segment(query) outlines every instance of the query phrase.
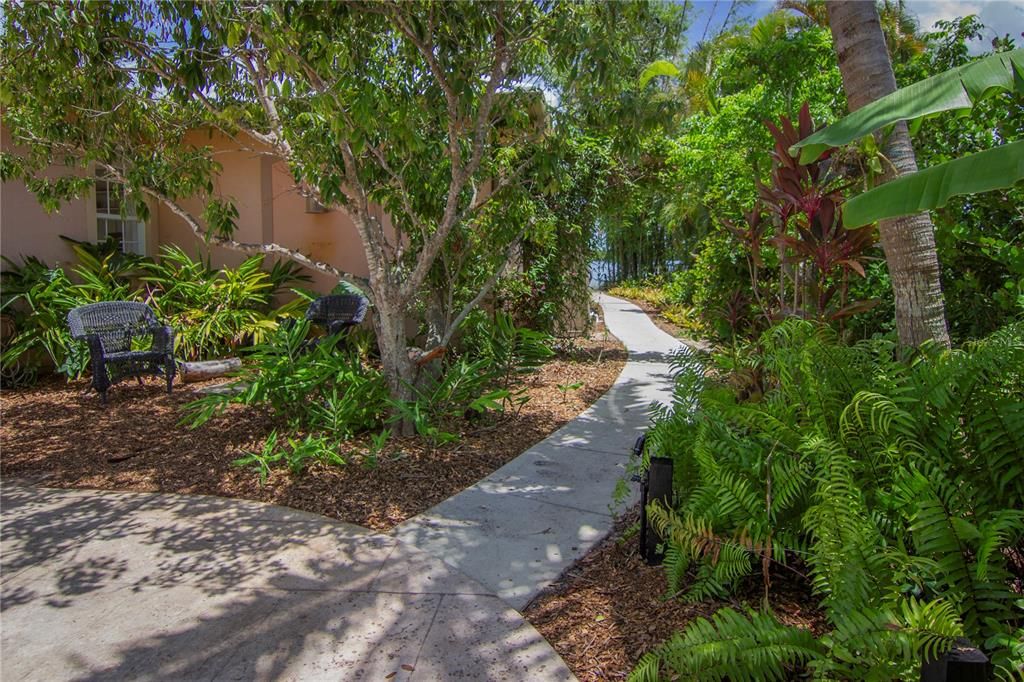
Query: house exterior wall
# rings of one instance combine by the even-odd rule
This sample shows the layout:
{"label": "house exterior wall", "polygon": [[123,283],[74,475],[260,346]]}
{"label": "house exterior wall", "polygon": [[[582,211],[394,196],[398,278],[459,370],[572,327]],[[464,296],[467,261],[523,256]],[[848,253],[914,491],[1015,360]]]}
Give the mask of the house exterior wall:
{"label": "house exterior wall", "polygon": [[[73,261],[74,255],[69,246],[58,237],[63,235],[82,241],[90,239],[87,227],[87,202],[79,200],[63,205],[57,213],[47,213],[22,182],[18,181],[0,182],[0,254],[18,263],[23,256],[34,256],[51,265]],[[7,130],[0,127],[0,145],[5,152],[13,147]],[[67,168],[55,167],[46,173],[47,177],[55,178],[67,174]]]}
{"label": "house exterior wall", "polygon": [[[344,212],[333,210],[322,213],[306,213],[306,199],[298,193],[285,162],[261,151],[254,142],[251,150],[244,150],[235,142],[219,133],[197,130],[186,136],[186,144],[212,147],[222,171],[214,180],[215,193],[234,202],[239,214],[235,238],[244,242],[276,242],[358,276],[367,277],[368,269],[361,241],[353,221]],[[22,182],[13,181],[0,184],[0,253],[17,262],[22,255],[33,255],[52,265],[73,262],[73,253],[58,236],[64,235],[83,241],[96,241],[95,200],[88,197],[65,203],[57,213],[47,214]],[[149,256],[158,255],[161,244],[176,244],[191,256],[209,257],[214,266],[237,266],[246,256],[238,251],[210,245],[193,233],[186,222],[161,203],[154,203],[147,226],[146,251]],[[326,293],[337,283],[332,278],[320,273],[307,273],[313,276],[312,289]],[[203,205],[198,197],[179,202],[194,216],[201,217]],[[0,142],[5,150],[11,149],[12,143],[6,130],[0,128]],[[381,209],[377,213],[391,238],[394,233],[389,220]],[[55,166],[48,174],[53,177],[66,173],[67,169]]]}
{"label": "house exterior wall", "polygon": [[[189,145],[213,147],[216,161],[222,166],[222,172],[214,178],[214,193],[224,198],[231,198],[239,212],[235,236],[237,240],[247,242],[263,242],[263,224],[265,211],[264,188],[260,181],[261,168],[269,157],[250,151],[242,151],[226,137],[204,131],[194,131],[186,136],[185,143]],[[221,247],[212,246],[194,234],[186,222],[161,202],[158,206],[159,244],[175,244],[191,256],[209,257],[214,265],[235,267],[247,257],[242,253]],[[198,197],[180,200],[180,205],[202,222],[203,202]]]}

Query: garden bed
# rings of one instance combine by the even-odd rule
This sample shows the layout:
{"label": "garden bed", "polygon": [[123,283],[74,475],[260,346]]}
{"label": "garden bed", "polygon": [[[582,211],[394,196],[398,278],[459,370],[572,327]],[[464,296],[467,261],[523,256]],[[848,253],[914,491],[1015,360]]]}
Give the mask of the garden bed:
{"label": "garden bed", "polygon": [[[759,609],[763,592],[760,580],[748,580],[740,596],[733,601],[707,600],[690,604],[678,598],[666,600],[667,584],[664,567],[648,566],[640,555],[635,531],[639,516],[638,504],[620,518],[612,534],[563,573],[556,583],[535,598],[524,611],[524,615],[557,651],[581,682],[624,680],[643,655],[695,619],[710,616],[722,606],[742,604]],[[807,585],[784,571],[772,575],[771,600],[777,616],[785,623],[808,628],[820,634],[825,624],[822,614],[813,607],[816,602]]]}
{"label": "garden bed", "polygon": [[[274,469],[264,485],[253,470],[231,465],[245,451],[259,450],[265,438],[277,426],[264,412],[236,405],[194,431],[180,425],[183,405],[199,397],[195,390],[221,382],[222,378],[176,387],[172,395],[167,395],[160,382],[148,379],[143,387],[127,381],[109,391],[110,405],[104,408],[85,380],[68,383],[54,379],[27,390],[4,391],[0,399],[2,409],[0,474],[6,480],[55,487],[205,494],[259,500],[317,513],[384,532],[476,482],[574,418],[610,387],[622,369],[626,353],[616,338],[598,331],[589,339],[577,339],[573,353],[561,353],[525,381],[530,399],[518,414],[507,414],[489,422],[466,424],[458,442],[431,448],[420,438],[391,438],[373,465],[364,455],[369,451],[369,438],[346,441],[346,467],[312,463],[303,475],[291,475],[286,468]],[[582,387],[564,392],[558,388],[578,382]]]}

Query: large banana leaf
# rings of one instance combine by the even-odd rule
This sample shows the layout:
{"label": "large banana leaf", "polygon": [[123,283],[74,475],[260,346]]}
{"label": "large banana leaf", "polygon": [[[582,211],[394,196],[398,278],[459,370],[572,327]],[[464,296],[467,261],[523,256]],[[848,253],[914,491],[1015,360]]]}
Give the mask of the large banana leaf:
{"label": "large banana leaf", "polygon": [[912,120],[951,110],[970,109],[975,102],[996,91],[1024,91],[1024,48],[993,55],[904,87],[861,108],[792,146],[791,153],[800,148],[800,164],[806,164],[816,159],[829,148],[841,146],[901,120]]}
{"label": "large banana leaf", "polygon": [[951,197],[1008,188],[1024,179],[1024,141],[1018,141],[960,158],[900,177],[848,200],[843,206],[843,223],[846,228],[853,229],[882,219],[936,209],[945,205]]}
{"label": "large banana leaf", "polygon": [[672,77],[680,75],[680,71],[672,62],[665,60],[656,60],[647,66],[639,77],[639,84],[640,88],[644,88],[650,80],[658,76],[668,76]]}

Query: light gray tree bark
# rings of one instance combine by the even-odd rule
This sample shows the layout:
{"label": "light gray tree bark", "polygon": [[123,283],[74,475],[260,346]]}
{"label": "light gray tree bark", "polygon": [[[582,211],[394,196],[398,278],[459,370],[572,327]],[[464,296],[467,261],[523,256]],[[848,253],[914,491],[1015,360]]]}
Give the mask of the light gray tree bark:
{"label": "light gray tree bark", "polygon": [[[926,213],[880,221],[879,227],[881,242],[889,269],[895,300],[895,315],[900,342],[905,345],[917,345],[929,339],[948,347],[950,343],[932,220]],[[896,90],[896,82],[874,0],[846,0],[826,3],[830,27],[849,106],[851,112]],[[890,163],[884,165],[886,172],[879,182],[885,182],[901,175],[917,171],[916,159],[906,124],[901,122],[882,141],[882,151]]]}

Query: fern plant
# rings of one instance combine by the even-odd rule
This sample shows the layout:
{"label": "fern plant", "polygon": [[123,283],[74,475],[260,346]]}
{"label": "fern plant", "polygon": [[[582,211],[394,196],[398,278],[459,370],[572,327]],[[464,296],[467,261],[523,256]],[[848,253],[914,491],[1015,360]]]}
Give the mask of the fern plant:
{"label": "fern plant", "polygon": [[650,518],[667,542],[666,565],[670,590],[692,600],[727,596],[743,577],[761,575],[768,600],[770,576],[800,556],[833,630],[810,646],[796,647],[797,635],[765,613],[719,612],[726,614],[692,626],[644,659],[633,678],[650,680],[662,665],[682,676],[703,679],[780,679],[800,667],[828,679],[907,679],[915,675],[923,659],[940,655],[961,636],[986,649],[1003,675],[1020,674],[1024,661],[1022,648],[1014,644],[1023,624],[1021,595],[1011,587],[1022,576],[1007,560],[1024,538],[1024,325],[1013,325],[953,352],[927,346],[906,358],[888,340],[872,340],[844,346],[827,326],[791,319],[768,330],[750,348],[713,357],[676,356],[677,384],[672,406],[658,411],[650,442],[659,454],[672,457],[676,464],[675,508],[650,507]]}

